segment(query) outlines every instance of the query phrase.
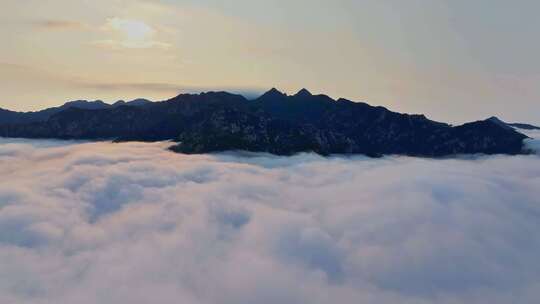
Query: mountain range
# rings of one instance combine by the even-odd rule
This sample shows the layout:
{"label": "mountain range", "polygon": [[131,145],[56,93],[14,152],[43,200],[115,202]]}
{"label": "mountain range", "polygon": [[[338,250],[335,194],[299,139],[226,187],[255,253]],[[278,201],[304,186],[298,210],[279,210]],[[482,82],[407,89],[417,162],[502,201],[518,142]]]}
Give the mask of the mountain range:
{"label": "mountain range", "polygon": [[49,108],[40,111],[32,112],[18,112],[0,108],[0,125],[5,124],[16,124],[37,122],[41,122],[45,121],[53,115],[69,108],[77,108],[91,110],[104,109],[108,109],[124,105],[141,106],[152,102],[146,99],[136,99],[128,102],[120,100],[113,104],[108,104],[100,100],[93,101],[77,100],[68,102],[61,106]]}
{"label": "mountain range", "polygon": [[242,96],[225,92],[209,92],[198,94],[181,94],[168,100],[157,102],[140,99],[129,102],[120,101],[112,105],[99,101],[73,101],[57,107],[35,112],[16,112],[0,109],[0,137],[75,139],[111,139],[117,141],[156,141],[171,140],[177,142],[170,150],[183,153],[205,153],[232,150],[243,150],[288,155],[300,152],[311,151],[324,155],[333,154],[365,154],[371,156],[390,154],[436,157],[449,155],[478,153],[489,154],[515,154],[528,153],[523,147],[523,142],[527,137],[512,128],[536,128],[535,126],[523,124],[508,124],[494,117],[457,126],[431,120],[422,115],[397,113],[382,107],[340,98],[335,100],[325,95],[314,95],[304,88],[294,95],[287,95],[276,89],[272,89],[257,98],[250,100]]}

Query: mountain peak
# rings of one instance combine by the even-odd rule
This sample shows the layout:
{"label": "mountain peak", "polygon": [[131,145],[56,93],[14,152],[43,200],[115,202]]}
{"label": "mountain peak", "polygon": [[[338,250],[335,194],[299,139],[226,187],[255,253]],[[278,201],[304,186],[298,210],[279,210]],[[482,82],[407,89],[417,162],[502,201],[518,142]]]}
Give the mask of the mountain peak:
{"label": "mountain peak", "polygon": [[139,99],[135,99],[125,103],[128,105],[139,106],[141,106],[152,103],[150,100],[142,98],[137,98]]}
{"label": "mountain peak", "polygon": [[119,100],[112,105],[113,107],[124,106],[124,105],[131,106],[143,106],[152,102],[148,100],[143,98],[139,98],[129,101]]}
{"label": "mountain peak", "polygon": [[73,100],[75,101],[70,101],[61,106],[60,108],[66,108],[75,107],[85,109],[101,109],[109,107],[110,105],[100,100],[91,101],[83,100]]}
{"label": "mountain peak", "polygon": [[261,98],[267,98],[278,97],[282,97],[286,96],[286,94],[282,92],[275,88],[272,88],[261,96]]}
{"label": "mountain peak", "polygon": [[505,123],[497,117],[495,116],[493,116],[487,119],[487,120],[492,122],[501,123]]}
{"label": "mountain peak", "polygon": [[499,119],[498,117],[493,116],[489,118],[486,120],[501,127],[505,129],[513,129],[507,123]]}
{"label": "mountain peak", "polygon": [[308,97],[312,96],[311,92],[304,88],[303,88],[294,95],[296,97]]}

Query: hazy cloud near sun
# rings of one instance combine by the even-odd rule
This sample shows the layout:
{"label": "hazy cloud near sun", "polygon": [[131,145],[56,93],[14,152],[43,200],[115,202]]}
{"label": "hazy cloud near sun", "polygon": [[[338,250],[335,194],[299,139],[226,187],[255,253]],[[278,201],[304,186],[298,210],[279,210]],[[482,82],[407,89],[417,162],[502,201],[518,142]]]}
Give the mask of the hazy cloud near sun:
{"label": "hazy cloud near sun", "polygon": [[114,37],[114,39],[108,39],[95,41],[92,43],[98,46],[115,50],[120,49],[146,49],[150,48],[165,49],[165,50],[170,48],[171,44],[154,40],[157,32],[157,30],[144,22],[138,20],[113,17],[115,18],[109,18],[105,24],[100,29],[105,33]]}
{"label": "hazy cloud near sun", "polygon": [[[34,87],[35,91],[39,91],[45,94],[58,93],[48,98],[49,104],[40,108],[58,106],[70,100],[88,99],[93,100],[98,96],[106,95],[102,100],[112,103],[118,100],[107,96],[119,96],[126,100],[144,97],[154,100],[164,100],[182,93],[197,93],[205,91],[227,91],[243,95],[249,98],[256,98],[268,88],[213,85],[215,86],[202,87],[179,83],[149,83],[141,82],[101,81],[57,73],[52,71],[30,66],[10,63],[0,62],[0,70],[5,73],[0,73],[0,80],[6,87],[4,92],[25,90],[25,83],[32,82],[41,84]],[[0,108],[16,110],[14,107],[0,102]],[[4,97],[0,101],[10,101]],[[18,103],[19,108],[24,103]],[[81,91],[88,92],[81,95]],[[133,92],[128,94],[125,92]]]}
{"label": "hazy cloud near sun", "polygon": [[171,48],[171,44],[155,40],[158,30],[150,25],[140,20],[116,17],[106,18],[106,20],[103,24],[95,25],[87,24],[79,21],[58,19],[47,19],[30,22],[37,30],[46,30],[55,31],[70,30],[89,31],[94,32],[103,38],[99,40],[91,41],[90,44],[111,50],[132,49],[144,49],[153,48],[165,50]]}
{"label": "hazy cloud near sun", "polygon": [[540,229],[540,159],[537,155],[510,157],[501,156],[440,160],[394,157],[373,160],[364,157],[328,158],[307,154],[286,158],[261,154],[181,155],[166,151],[167,143],[127,143],[121,144],[0,139],[0,176],[7,177],[0,184],[0,293],[1,303],[57,304],[62,303],[322,303],[505,303],[534,304],[540,295],[540,239],[537,233]]}

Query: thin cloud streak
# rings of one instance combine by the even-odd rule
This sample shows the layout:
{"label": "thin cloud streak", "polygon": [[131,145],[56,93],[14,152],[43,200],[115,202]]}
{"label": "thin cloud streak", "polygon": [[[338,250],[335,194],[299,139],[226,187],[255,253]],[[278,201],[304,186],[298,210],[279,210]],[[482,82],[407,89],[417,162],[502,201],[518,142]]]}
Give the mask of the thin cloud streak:
{"label": "thin cloud streak", "polygon": [[[268,89],[249,86],[224,86],[220,85],[208,86],[185,85],[181,83],[151,82],[118,82],[114,81],[108,82],[103,81],[99,82],[89,78],[76,75],[65,74],[28,65],[11,62],[0,62],[0,66],[3,73],[0,77],[6,84],[10,84],[6,89],[14,91],[18,89],[17,85],[33,94],[52,90],[58,93],[57,97],[48,99],[47,104],[34,104],[35,100],[31,101],[34,106],[24,107],[24,103],[11,102],[7,97],[2,98],[3,102],[0,107],[16,111],[36,111],[49,107],[58,106],[69,100],[84,99],[99,99],[114,102],[120,99],[127,99],[146,98],[152,100],[162,100],[171,98],[181,93],[197,93],[211,91],[226,91],[242,95],[248,98],[255,98]],[[26,88],[23,84],[29,82],[40,83],[41,87]]]}
{"label": "thin cloud streak", "polygon": [[45,30],[75,30],[88,29],[89,27],[85,24],[77,21],[63,20],[40,20],[42,21],[37,21],[33,23],[34,27],[38,29]]}

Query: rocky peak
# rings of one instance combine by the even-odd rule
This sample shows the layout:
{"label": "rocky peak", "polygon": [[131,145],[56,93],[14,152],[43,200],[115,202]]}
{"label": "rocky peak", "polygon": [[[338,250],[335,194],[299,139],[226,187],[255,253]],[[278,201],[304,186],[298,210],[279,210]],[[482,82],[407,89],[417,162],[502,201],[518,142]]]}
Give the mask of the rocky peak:
{"label": "rocky peak", "polygon": [[275,98],[282,98],[287,96],[286,94],[282,92],[275,88],[272,88],[261,96],[260,98],[262,99]]}
{"label": "rocky peak", "polygon": [[61,108],[65,108],[76,107],[84,109],[101,109],[110,107],[110,105],[100,100],[91,101],[83,100],[76,100],[74,101],[70,101],[64,104]]}
{"label": "rocky peak", "polygon": [[498,117],[493,116],[489,118],[486,121],[490,122],[503,128],[508,130],[512,130],[513,128],[511,127],[505,122],[499,119]]}
{"label": "rocky peak", "polygon": [[135,99],[125,103],[128,105],[137,106],[142,106],[151,103],[151,101],[143,98],[137,98],[139,99]]}
{"label": "rocky peak", "polygon": [[309,97],[313,96],[309,90],[308,92],[308,90],[304,88],[299,91],[299,92],[294,95],[296,97]]}

